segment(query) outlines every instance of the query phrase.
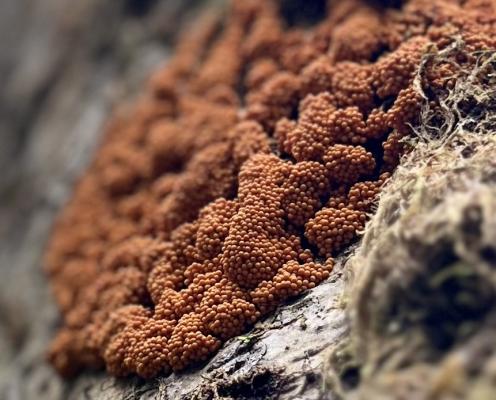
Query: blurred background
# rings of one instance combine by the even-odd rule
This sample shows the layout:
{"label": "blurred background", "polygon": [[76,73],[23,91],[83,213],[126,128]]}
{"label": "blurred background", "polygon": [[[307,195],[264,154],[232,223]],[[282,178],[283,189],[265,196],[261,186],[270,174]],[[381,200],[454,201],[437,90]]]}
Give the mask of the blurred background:
{"label": "blurred background", "polygon": [[0,0],[0,293],[0,399],[32,399],[79,398],[89,381],[81,381],[63,384],[43,361],[45,348],[57,322],[57,312],[54,306],[41,269],[41,257],[54,217],[69,195],[74,181],[88,163],[99,140],[102,126],[115,103],[129,101],[137,92],[150,72],[166,62],[179,29],[191,19],[208,0]]}

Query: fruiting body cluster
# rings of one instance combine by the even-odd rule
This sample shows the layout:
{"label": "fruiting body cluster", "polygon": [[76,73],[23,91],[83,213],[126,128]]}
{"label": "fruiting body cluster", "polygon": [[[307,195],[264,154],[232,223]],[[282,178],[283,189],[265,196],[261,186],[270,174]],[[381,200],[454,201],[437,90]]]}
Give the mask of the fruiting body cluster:
{"label": "fruiting body cluster", "polygon": [[[398,163],[405,146],[400,140],[409,133],[423,99],[415,89],[414,76],[428,45],[448,46],[454,31],[465,38],[473,51],[494,47],[495,31],[490,22],[484,23],[489,2],[437,0],[410,0],[399,10],[379,10],[362,1],[330,2],[327,14],[319,24],[306,30],[285,26],[276,1],[234,0],[225,22],[208,15],[183,37],[170,64],[153,76],[144,94],[134,106],[119,111],[108,125],[103,144],[59,218],[46,255],[46,269],[65,322],[50,350],[50,360],[62,374],[71,374],[83,367],[106,365],[111,374],[150,377],[169,370],[180,370],[209,357],[224,341],[243,332],[285,300],[319,284],[330,275],[334,256],[352,242],[363,226],[382,185]],[[448,84],[446,67],[429,70],[427,86]]]}

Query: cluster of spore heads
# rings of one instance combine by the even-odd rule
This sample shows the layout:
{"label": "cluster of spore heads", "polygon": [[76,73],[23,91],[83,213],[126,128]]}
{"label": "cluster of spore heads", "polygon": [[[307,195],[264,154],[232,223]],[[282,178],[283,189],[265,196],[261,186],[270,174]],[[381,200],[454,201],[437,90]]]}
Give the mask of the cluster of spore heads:
{"label": "cluster of spore heads", "polygon": [[[470,52],[495,47],[494,1],[482,0],[411,0],[392,10],[363,0],[330,1],[321,20],[310,27],[289,26],[277,1],[234,0],[223,18],[208,13],[184,33],[177,46],[175,57],[151,78],[141,97],[132,105],[118,109],[107,125],[102,145],[58,219],[46,255],[46,268],[64,323],[51,346],[49,358],[60,374],[70,375],[84,368],[105,366],[110,373],[121,377],[132,373],[147,378],[172,370],[177,371],[206,360],[227,340],[242,333],[284,301],[318,285],[331,274],[335,256],[352,243],[363,228],[381,189],[406,149],[402,139],[409,135],[424,100],[417,89],[416,72],[427,49],[448,47],[455,36],[462,36]],[[428,71],[428,79],[420,84],[433,90],[449,84],[450,64]]]}

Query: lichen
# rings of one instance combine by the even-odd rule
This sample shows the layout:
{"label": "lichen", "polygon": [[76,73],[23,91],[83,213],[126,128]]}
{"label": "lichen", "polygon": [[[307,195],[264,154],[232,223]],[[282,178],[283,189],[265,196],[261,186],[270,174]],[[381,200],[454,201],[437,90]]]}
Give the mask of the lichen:
{"label": "lichen", "polygon": [[[401,398],[436,399],[489,399],[495,397],[494,368],[496,357],[494,343],[496,307],[495,244],[496,180],[494,155],[496,151],[495,76],[496,48],[475,52],[462,37],[455,37],[452,43],[442,50],[434,47],[424,56],[416,78],[418,92],[425,98],[421,113],[421,119],[409,144],[413,149],[404,159],[381,194],[377,210],[367,227],[359,251],[347,262],[350,274],[348,311],[350,319],[350,338],[331,349],[327,368],[329,388],[350,399],[392,399]],[[430,74],[433,67],[451,71],[440,86],[428,93],[423,90],[421,82]],[[356,378],[351,386],[347,378],[352,372]]]}

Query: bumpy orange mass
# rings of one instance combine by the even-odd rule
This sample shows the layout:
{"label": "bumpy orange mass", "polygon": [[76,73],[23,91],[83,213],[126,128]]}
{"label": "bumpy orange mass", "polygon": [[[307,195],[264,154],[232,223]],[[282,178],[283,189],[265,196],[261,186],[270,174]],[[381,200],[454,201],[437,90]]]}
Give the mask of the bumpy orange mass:
{"label": "bumpy orange mass", "polygon": [[58,219],[46,255],[46,270],[63,316],[63,324],[50,349],[50,361],[65,376],[87,367],[105,366],[111,374],[150,377],[172,370],[180,370],[209,358],[228,339],[242,333],[285,300],[319,284],[331,274],[334,256],[352,242],[364,225],[379,192],[407,148],[401,139],[410,134],[424,100],[414,85],[423,85],[427,92],[450,85],[450,64],[424,65],[426,78],[421,82],[413,82],[425,51],[445,48],[461,37],[470,52],[496,47],[494,0],[409,0],[397,9],[362,0],[330,1],[318,24],[289,27],[277,0],[234,0],[223,19],[206,14],[179,42],[174,59],[155,74],[138,102],[117,112],[107,126],[102,145]]}

